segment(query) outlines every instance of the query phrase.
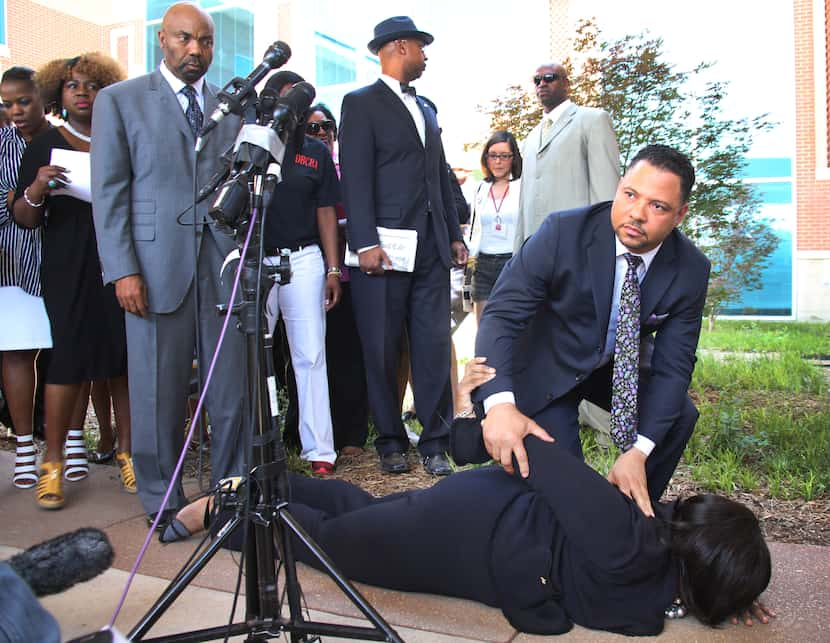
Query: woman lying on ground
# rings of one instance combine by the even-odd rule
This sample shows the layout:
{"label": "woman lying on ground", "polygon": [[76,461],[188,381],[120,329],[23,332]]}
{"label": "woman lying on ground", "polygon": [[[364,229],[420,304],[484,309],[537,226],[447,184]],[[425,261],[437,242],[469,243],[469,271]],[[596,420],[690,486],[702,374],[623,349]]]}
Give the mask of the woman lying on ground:
{"label": "woman lying on ground", "polygon": [[[744,506],[721,496],[703,495],[655,505],[655,518],[646,517],[635,503],[579,459],[550,442],[531,435],[525,441],[530,463],[530,476],[510,475],[499,466],[482,467],[457,473],[426,489],[377,498],[344,481],[290,476],[292,498],[288,509],[349,579],[393,589],[456,596],[499,607],[513,626],[526,633],[555,634],[567,632],[574,624],[630,635],[655,635],[663,631],[664,619],[689,612],[712,627],[737,614],[752,612],[763,623],[771,613],[755,601],[768,585],[771,571],[770,555],[755,515]],[[480,426],[474,419],[454,423],[454,454],[463,460],[481,452]],[[466,370],[465,392],[492,377],[493,373],[478,359]],[[198,530],[207,499],[179,512],[180,523]],[[293,543],[298,560],[317,566],[316,561],[299,542]]]}

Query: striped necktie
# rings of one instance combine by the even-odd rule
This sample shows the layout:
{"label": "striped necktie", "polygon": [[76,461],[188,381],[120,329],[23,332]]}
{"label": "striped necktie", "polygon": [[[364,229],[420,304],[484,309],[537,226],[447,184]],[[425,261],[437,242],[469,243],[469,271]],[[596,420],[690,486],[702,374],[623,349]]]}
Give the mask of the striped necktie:
{"label": "striped necktie", "polygon": [[194,136],[197,136],[202,127],[203,119],[203,113],[198,102],[195,89],[191,85],[186,85],[179,91],[187,97],[188,101],[188,105],[185,114],[186,117]]}

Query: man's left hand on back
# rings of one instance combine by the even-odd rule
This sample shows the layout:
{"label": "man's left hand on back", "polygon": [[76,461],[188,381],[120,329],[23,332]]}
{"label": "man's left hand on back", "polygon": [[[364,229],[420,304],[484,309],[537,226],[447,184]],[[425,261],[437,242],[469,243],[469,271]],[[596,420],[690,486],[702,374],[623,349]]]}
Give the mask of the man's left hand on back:
{"label": "man's left hand on back", "polygon": [[636,448],[631,448],[618,457],[608,474],[607,479],[613,484],[618,487],[621,492],[634,500],[643,513],[651,518],[654,514],[647,486],[645,465],[647,457],[644,453]]}

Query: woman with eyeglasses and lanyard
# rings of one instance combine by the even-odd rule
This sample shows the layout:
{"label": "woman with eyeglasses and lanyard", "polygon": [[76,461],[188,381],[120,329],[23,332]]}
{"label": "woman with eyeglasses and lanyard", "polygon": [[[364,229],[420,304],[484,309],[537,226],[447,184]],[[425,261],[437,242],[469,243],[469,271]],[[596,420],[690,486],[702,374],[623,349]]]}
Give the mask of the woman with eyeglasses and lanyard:
{"label": "woman with eyeglasses and lanyard", "polygon": [[[13,208],[16,223],[27,228],[44,227],[44,246],[41,274],[43,293],[54,345],[46,378],[45,403],[47,449],[40,469],[36,492],[37,504],[46,509],[59,509],[65,503],[61,479],[78,480],[86,477],[88,469],[81,426],[69,426],[79,419],[78,406],[86,407],[89,393],[81,393],[89,381],[106,380],[112,395],[118,430],[118,452],[116,456],[125,490],[133,494],[137,491],[130,450],[130,429],[125,327],[123,312],[118,304],[112,284],[104,286],[90,202],[60,191],[72,182],[72,174],[67,169],[52,162],[53,151],[88,152],[91,138],[92,109],[99,90],[124,78],[118,62],[100,53],[89,53],[68,60],[60,59],[49,62],[36,73],[36,80],[44,102],[53,114],[62,116],[64,123],[33,140],[22,158]],[[65,443],[67,450],[65,462],[63,451]]]}
{"label": "woman with eyeglasses and lanyard", "polygon": [[[341,456],[353,456],[361,454],[368,436],[368,397],[362,348],[355,320],[350,287],[349,269],[344,265],[346,211],[339,201],[336,205],[339,235],[341,299],[339,305],[327,312],[326,329],[326,350],[331,410],[335,448]],[[322,102],[311,106],[306,133],[324,143],[330,151],[339,177],[339,167],[335,145],[337,133],[336,121],[330,109]]]}
{"label": "woman with eyeglasses and lanyard", "polygon": [[[326,313],[339,303],[340,296],[340,260],[337,243],[337,217],[334,206],[340,199],[337,175],[329,149],[316,138],[307,135],[297,142],[293,162],[284,170],[283,179],[276,187],[268,207],[263,244],[266,256],[278,258],[283,249],[289,249],[292,274],[290,284],[274,284],[267,298],[266,315],[272,333],[279,316],[283,317],[297,389],[301,458],[310,462],[313,474],[328,475],[334,472],[335,453],[330,409],[325,345]],[[283,96],[302,78],[292,72],[282,71],[270,77],[266,85]]]}
{"label": "woman with eyeglasses and lanyard", "polygon": [[520,179],[522,170],[522,159],[517,142],[510,132],[498,131],[487,141],[481,156],[481,164],[485,177],[475,190],[473,201],[471,243],[476,254],[475,265],[472,280],[472,294],[477,322],[479,322],[487,300],[504,266],[512,256],[514,239],[519,208]]}

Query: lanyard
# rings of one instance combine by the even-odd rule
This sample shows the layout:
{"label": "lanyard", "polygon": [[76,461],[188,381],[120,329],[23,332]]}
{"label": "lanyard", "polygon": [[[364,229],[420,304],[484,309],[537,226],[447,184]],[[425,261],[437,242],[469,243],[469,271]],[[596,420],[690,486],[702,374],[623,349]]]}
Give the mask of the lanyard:
{"label": "lanyard", "polygon": [[494,185],[491,185],[489,192],[490,197],[493,203],[496,213],[500,213],[500,210],[505,199],[508,194],[509,190],[509,182],[500,200],[497,205],[493,190]]}

